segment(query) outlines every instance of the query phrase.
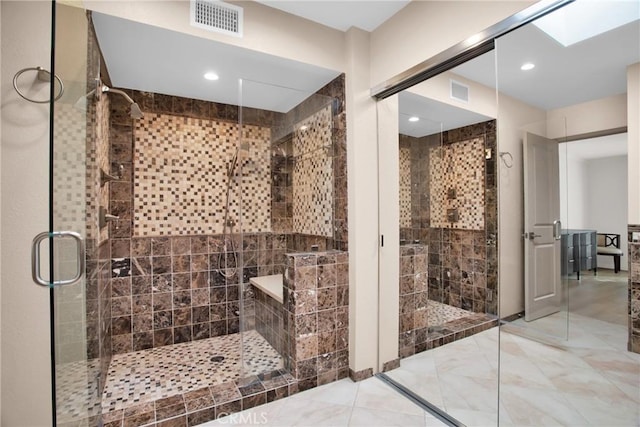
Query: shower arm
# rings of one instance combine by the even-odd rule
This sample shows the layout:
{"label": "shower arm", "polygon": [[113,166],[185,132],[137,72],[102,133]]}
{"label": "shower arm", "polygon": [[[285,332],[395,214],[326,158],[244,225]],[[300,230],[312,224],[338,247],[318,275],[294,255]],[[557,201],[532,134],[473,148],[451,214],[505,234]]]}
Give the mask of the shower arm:
{"label": "shower arm", "polygon": [[135,105],[135,101],[125,92],[121,90],[117,89],[111,88],[105,85],[103,85],[101,89],[102,93],[111,92],[116,93],[121,95],[126,98],[128,102]]}

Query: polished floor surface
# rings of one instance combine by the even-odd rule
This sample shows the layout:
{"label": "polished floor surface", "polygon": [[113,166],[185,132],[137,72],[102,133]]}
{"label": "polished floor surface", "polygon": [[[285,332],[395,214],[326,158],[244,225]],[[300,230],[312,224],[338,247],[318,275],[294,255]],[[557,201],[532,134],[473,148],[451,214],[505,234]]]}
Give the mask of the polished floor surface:
{"label": "polished floor surface", "polygon": [[[626,351],[627,333],[626,325],[619,321],[618,312],[626,313],[626,277],[601,270],[595,278],[585,277],[571,287],[571,312],[539,319],[537,329],[555,331],[559,324],[568,327],[568,340],[550,338],[544,343],[494,328],[444,346],[403,359],[399,368],[388,373],[390,377],[406,386],[468,426],[505,426],[640,426],[640,355]],[[338,426],[421,426],[442,425],[439,421],[374,377],[360,383],[345,380],[305,392],[203,425],[207,426],[238,425],[307,426],[321,425]]]}
{"label": "polished floor surface", "polygon": [[203,424],[198,427],[239,426],[253,426],[257,425],[274,426],[414,426],[426,427],[446,425],[399,394],[377,378],[370,378],[357,383],[346,379],[296,394],[292,396]]}

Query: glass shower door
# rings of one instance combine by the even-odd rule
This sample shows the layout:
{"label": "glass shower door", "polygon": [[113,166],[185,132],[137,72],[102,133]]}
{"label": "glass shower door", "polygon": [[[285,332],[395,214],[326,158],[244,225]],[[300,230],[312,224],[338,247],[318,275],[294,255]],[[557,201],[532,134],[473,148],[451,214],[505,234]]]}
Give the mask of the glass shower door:
{"label": "glass shower door", "polygon": [[340,78],[313,92],[246,79],[241,80],[240,132],[238,173],[236,178],[239,191],[235,195],[238,204],[243,243],[242,266],[241,328],[243,356],[243,378],[267,390],[267,399],[287,396],[287,384],[296,383],[300,391],[342,378],[346,375],[348,331],[346,282],[346,257],[336,250],[345,239],[344,229],[339,227],[346,218],[346,163],[343,134],[336,135],[336,116],[342,112],[340,103],[327,94],[333,90],[342,91]]}
{"label": "glass shower door", "polygon": [[[99,76],[99,53],[93,49],[86,10],[54,2],[53,42],[55,47],[54,72],[64,82],[64,90],[56,84],[51,92],[56,101],[50,102],[52,135],[50,146],[51,165],[50,172],[50,232],[46,240],[51,241],[50,276],[57,283],[49,284],[52,315],[52,359],[54,387],[54,419],[56,425],[98,425],[100,417],[101,378],[100,347],[106,343],[100,341],[101,316],[99,303],[100,285],[106,283],[105,278],[111,275],[111,265],[103,258],[105,247],[99,248],[100,236],[100,219],[89,215],[89,207],[98,204],[100,192],[108,191],[108,184],[101,183],[96,148],[96,124],[101,117],[94,101],[96,80]],[[86,251],[76,239],[54,235],[59,232],[71,232],[85,243]],[[69,284],[63,283],[78,275],[79,279]],[[108,165],[101,165],[107,173]]]}

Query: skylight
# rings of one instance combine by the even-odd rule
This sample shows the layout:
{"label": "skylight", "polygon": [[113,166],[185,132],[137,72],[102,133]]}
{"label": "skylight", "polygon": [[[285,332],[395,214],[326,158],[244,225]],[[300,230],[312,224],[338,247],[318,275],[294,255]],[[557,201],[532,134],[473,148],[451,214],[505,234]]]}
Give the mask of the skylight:
{"label": "skylight", "polygon": [[591,38],[634,21],[640,19],[640,2],[636,0],[619,0],[613,1],[591,0],[576,0],[576,1],[539,19],[535,20],[533,24],[566,47]]}

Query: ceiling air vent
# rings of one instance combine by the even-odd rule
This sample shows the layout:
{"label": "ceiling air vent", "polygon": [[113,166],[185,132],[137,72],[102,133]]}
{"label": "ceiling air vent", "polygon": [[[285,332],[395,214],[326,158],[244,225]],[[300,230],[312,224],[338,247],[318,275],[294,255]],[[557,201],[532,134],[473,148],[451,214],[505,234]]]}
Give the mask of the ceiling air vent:
{"label": "ceiling air vent", "polygon": [[243,8],[225,3],[220,1],[191,0],[191,25],[196,27],[215,32],[242,37]]}
{"label": "ceiling air vent", "polygon": [[469,87],[453,80],[450,81],[451,93],[451,98],[460,101],[467,103],[469,102]]}

